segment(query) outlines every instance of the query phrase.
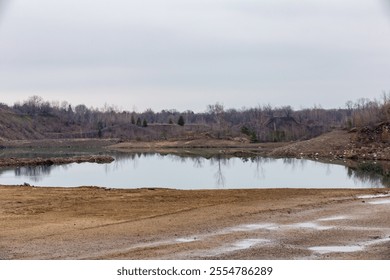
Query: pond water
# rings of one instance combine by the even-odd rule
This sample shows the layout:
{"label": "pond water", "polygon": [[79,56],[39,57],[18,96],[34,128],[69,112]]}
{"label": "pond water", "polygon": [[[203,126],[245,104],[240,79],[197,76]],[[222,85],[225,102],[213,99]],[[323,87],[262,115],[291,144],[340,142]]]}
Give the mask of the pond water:
{"label": "pond water", "polygon": [[383,177],[375,174],[356,171],[342,165],[324,163],[302,159],[276,159],[259,157],[255,158],[233,158],[213,157],[208,159],[201,157],[185,157],[174,155],[165,155],[145,153],[132,154],[113,154],[116,160],[109,164],[102,164],[88,163],[30,167],[0,168],[0,184],[27,184],[39,186],[62,186],[66,187],[87,186],[94,186],[118,188],[149,188],[158,187],[182,189],[221,189],[244,188],[377,188],[387,187],[386,182]]}

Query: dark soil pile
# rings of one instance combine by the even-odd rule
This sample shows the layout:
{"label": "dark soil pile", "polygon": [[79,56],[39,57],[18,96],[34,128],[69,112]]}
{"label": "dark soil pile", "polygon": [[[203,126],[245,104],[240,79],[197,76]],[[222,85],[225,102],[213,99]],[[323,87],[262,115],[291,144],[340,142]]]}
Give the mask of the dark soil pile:
{"label": "dark soil pile", "polygon": [[50,159],[44,158],[4,158],[0,159],[0,166],[27,166],[48,165],[62,164],[77,163],[87,162],[96,163],[109,163],[115,160],[110,156],[74,156],[76,157],[71,157],[49,158]]}

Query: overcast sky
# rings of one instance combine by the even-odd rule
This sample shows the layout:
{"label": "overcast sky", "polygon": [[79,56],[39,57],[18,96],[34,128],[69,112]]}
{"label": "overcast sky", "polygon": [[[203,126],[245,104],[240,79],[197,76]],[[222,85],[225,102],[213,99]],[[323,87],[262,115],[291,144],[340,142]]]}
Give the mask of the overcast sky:
{"label": "overcast sky", "polygon": [[275,106],[290,105],[296,109],[320,105],[325,108],[344,107],[346,101],[361,98],[379,98],[383,90],[390,92],[390,8],[386,0],[153,0],[0,0],[0,102],[11,104],[37,94],[48,100],[66,100],[75,105],[83,103],[88,106],[101,107],[106,103],[116,105],[122,109],[144,111],[147,107],[155,110],[170,109],[204,111],[207,105],[219,102],[227,108],[239,108],[268,104]]}

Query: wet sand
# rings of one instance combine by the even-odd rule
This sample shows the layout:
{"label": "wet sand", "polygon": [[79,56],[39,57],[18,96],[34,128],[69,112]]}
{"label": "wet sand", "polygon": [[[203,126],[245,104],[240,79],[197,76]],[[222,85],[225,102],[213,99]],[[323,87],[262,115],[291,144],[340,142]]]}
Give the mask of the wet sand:
{"label": "wet sand", "polygon": [[86,187],[78,188],[47,188],[16,186],[0,186],[0,259],[288,259],[390,259],[390,191],[386,189],[271,189],[229,190],[203,190],[139,189],[133,190]]}

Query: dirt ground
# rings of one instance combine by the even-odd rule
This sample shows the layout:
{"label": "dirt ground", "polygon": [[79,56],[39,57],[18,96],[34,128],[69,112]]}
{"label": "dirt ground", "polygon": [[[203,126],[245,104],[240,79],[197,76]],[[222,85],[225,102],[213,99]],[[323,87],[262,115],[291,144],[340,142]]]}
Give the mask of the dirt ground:
{"label": "dirt ground", "polygon": [[110,145],[108,148],[117,150],[128,151],[146,150],[164,153],[179,153],[185,151],[190,154],[196,149],[206,149],[215,153],[219,154],[235,156],[256,156],[287,157],[338,160],[371,160],[390,161],[390,147],[388,143],[375,142],[367,143],[361,143],[355,140],[358,134],[349,132],[345,130],[335,130],[311,139],[292,142],[284,142],[250,143],[244,139],[221,140],[215,139],[201,139],[170,141],[134,142],[123,142]]}
{"label": "dirt ground", "polygon": [[[144,189],[129,190],[121,189],[105,189],[92,187],[70,188],[44,188],[24,186],[0,186],[0,259],[288,259],[390,259],[390,189],[276,189],[198,190]],[[50,147],[105,147],[127,151],[143,150],[168,153],[199,153],[204,155],[206,149],[210,155],[215,153],[236,156],[258,155],[339,159],[357,158],[390,159],[390,148],[378,150],[377,146],[358,148],[351,146],[350,135],[345,131],[334,131],[314,139],[293,143],[250,143],[237,141],[201,140],[154,142],[138,142],[120,143],[116,140],[102,141],[76,140],[50,142]],[[23,141],[3,146],[7,148],[22,148],[46,147],[46,142]]]}
{"label": "dirt ground", "polygon": [[212,156],[218,154],[229,156],[243,156],[245,157],[256,156],[308,158],[355,160],[390,161],[390,149],[389,142],[363,142],[355,140],[362,136],[356,132],[351,132],[344,130],[334,130],[311,139],[291,142],[249,143],[249,140],[244,138],[220,139],[205,138],[195,139],[186,139],[155,141],[126,141],[118,139],[57,139],[35,140],[22,140],[12,141],[0,140],[0,149],[40,148],[48,148],[57,149],[62,148],[77,149],[88,149],[95,148],[131,152],[135,152],[139,151],[146,152],[171,153],[189,155]]}
{"label": "dirt ground", "polygon": [[87,187],[77,188],[45,188],[14,186],[0,186],[0,259],[288,259],[390,259],[390,191],[386,189],[261,189],[239,190],[200,190],[142,189],[130,190]]}
{"label": "dirt ground", "polygon": [[73,163],[83,163],[87,162],[94,163],[109,163],[115,160],[112,156],[98,156],[92,155],[90,156],[81,156],[65,157],[39,158],[41,157],[35,158],[0,158],[0,167],[9,166],[31,166],[44,165],[48,166],[53,165],[57,165]]}

